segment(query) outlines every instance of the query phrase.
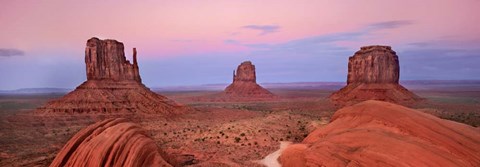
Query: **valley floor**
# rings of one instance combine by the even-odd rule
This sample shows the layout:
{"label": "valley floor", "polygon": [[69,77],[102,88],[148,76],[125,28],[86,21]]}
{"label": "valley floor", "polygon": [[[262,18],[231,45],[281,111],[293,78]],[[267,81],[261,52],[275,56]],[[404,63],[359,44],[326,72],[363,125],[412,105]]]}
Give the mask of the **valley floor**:
{"label": "valley floor", "polygon": [[[208,91],[158,92],[178,102],[194,108],[194,112],[174,118],[164,118],[153,116],[130,117],[130,119],[144,127],[156,142],[158,146],[168,154],[182,161],[189,160],[199,166],[261,166],[256,162],[278,149],[282,141],[300,142],[311,131],[328,123],[329,119],[339,107],[331,104],[327,98],[334,90],[299,90],[275,89],[271,91],[282,98],[272,101],[238,102],[213,102],[198,100],[200,96],[211,96],[218,92]],[[53,159],[56,153],[68,140],[72,136],[82,128],[90,124],[108,117],[116,117],[111,115],[91,115],[48,117],[32,116],[31,111],[51,99],[61,97],[58,93],[51,95],[23,95],[19,96],[7,95],[0,96],[0,166],[47,166]],[[480,90],[431,90],[419,89],[412,92],[428,100],[412,107],[439,117],[465,123],[476,127],[480,126]]]}

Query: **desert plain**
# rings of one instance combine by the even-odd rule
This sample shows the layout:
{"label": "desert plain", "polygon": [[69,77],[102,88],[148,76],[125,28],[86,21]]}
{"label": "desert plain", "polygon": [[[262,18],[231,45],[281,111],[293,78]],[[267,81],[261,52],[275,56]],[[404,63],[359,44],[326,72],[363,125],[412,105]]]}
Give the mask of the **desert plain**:
{"label": "desert plain", "polygon": [[[267,156],[280,148],[280,143],[285,142],[299,143],[312,131],[329,123],[330,119],[335,112],[342,107],[332,103],[328,97],[346,84],[338,82],[331,83],[314,82],[310,83],[279,83],[261,84],[279,97],[274,99],[261,101],[224,101],[212,100],[227,84],[185,87],[152,88],[152,90],[188,107],[193,108],[193,112],[171,117],[150,115],[132,114],[128,120],[138,124],[146,130],[148,134],[171,161],[175,161],[178,166],[188,165],[199,166],[263,166],[259,162]],[[61,98],[66,92],[47,93],[43,92],[19,91],[14,93],[10,92],[3,92],[0,97],[0,166],[48,166],[53,160],[58,152],[70,138],[83,128],[89,125],[104,119],[117,116],[111,113],[101,114],[97,113],[59,116],[39,115],[32,114],[34,110],[51,100]],[[473,126],[478,130],[480,125],[480,81],[405,81],[401,84],[425,100],[408,107],[445,119]]]}

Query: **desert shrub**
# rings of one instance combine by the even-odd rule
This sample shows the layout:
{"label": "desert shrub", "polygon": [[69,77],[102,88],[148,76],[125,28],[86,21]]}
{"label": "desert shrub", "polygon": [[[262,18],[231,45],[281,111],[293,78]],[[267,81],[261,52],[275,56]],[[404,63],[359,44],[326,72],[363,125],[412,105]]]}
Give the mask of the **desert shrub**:
{"label": "desert shrub", "polygon": [[300,126],[299,130],[301,131],[305,131],[306,130],[304,125],[303,125],[301,126]]}

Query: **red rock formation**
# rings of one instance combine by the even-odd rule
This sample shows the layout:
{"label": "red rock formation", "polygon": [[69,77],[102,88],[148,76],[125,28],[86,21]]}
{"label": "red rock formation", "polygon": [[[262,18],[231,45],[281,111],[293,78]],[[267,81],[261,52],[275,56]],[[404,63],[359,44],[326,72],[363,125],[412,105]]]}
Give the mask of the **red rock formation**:
{"label": "red rock formation", "polygon": [[161,114],[170,115],[182,113],[184,109],[182,106],[166,98],[151,91],[141,83],[137,59],[137,53],[135,47],[133,50],[133,65],[126,58],[123,51],[124,47],[122,43],[114,40],[100,40],[97,38],[90,38],[87,42],[85,57],[87,76],[87,81],[83,83],[74,90],[60,99],[49,102],[44,106],[38,109],[36,113],[133,113],[138,113]]}
{"label": "red rock formation", "polygon": [[244,61],[246,62],[242,62],[237,68],[237,71],[233,73],[233,82],[245,82],[256,83],[256,77],[255,66],[249,61]]}
{"label": "red rock formation", "polygon": [[231,98],[239,100],[249,100],[270,98],[274,98],[276,96],[270,92],[256,83],[256,78],[255,67],[250,61],[245,61],[238,66],[235,74],[234,70],[233,77],[233,83],[226,88],[224,92],[227,96],[227,98]]}
{"label": "red rock formation", "polygon": [[367,46],[365,47],[361,47],[361,50],[357,51],[353,56],[349,58],[347,84],[354,83],[390,83],[399,84],[399,64],[398,57],[394,51],[392,50],[390,46]]}
{"label": "red rock formation", "polygon": [[306,166],[466,166],[480,166],[480,130],[473,127],[448,120],[444,120],[422,112],[391,103],[370,100],[338,110],[333,116],[331,121],[327,126],[319,128],[307,136],[301,144],[292,145],[285,149],[279,159],[283,167],[295,166],[299,164]]}
{"label": "red rock formation", "polygon": [[124,54],[124,47],[123,43],[113,40],[108,39],[106,40],[101,40],[97,38],[92,38],[87,41],[87,46],[85,52],[85,59],[87,75],[87,80],[104,80],[109,79],[117,81],[124,80],[133,80],[141,82],[136,57],[136,48],[133,49],[133,58],[134,64],[130,64],[130,63],[126,58]]}
{"label": "red rock formation", "polygon": [[420,100],[420,98],[399,84],[399,62],[398,57],[394,51],[392,50],[390,46],[379,46],[371,46],[361,47],[361,50],[357,51],[353,56],[349,58],[348,69],[347,86],[330,96],[331,100],[340,104],[353,104],[361,101],[370,100],[379,100],[397,103],[406,104]]}
{"label": "red rock formation", "polygon": [[89,126],[81,130],[71,138],[59,152],[49,167],[80,166],[163,166],[167,167],[172,166],[163,159],[162,153],[158,148],[154,141],[147,135],[145,131],[136,124],[128,122],[124,119],[120,119],[110,119],[99,122]]}

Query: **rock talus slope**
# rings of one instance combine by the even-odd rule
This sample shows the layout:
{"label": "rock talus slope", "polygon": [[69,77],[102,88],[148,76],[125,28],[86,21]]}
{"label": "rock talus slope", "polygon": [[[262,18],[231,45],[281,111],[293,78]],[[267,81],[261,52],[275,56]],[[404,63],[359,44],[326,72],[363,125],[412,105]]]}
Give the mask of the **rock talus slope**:
{"label": "rock talus slope", "polygon": [[470,126],[443,119],[412,109],[395,104],[379,101],[370,100],[337,110],[329,124],[314,131],[307,136],[302,143],[289,146],[282,154],[279,159],[284,167],[294,166],[301,164],[308,166],[473,166],[480,166],[480,130]]}
{"label": "rock talus slope", "polygon": [[169,167],[170,165],[162,158],[162,153],[158,148],[153,140],[147,136],[145,131],[137,125],[129,122],[124,119],[119,118],[115,119],[108,119],[89,126],[81,130],[71,138],[63,148],[59,152],[49,167],[80,166],[160,166]]}

